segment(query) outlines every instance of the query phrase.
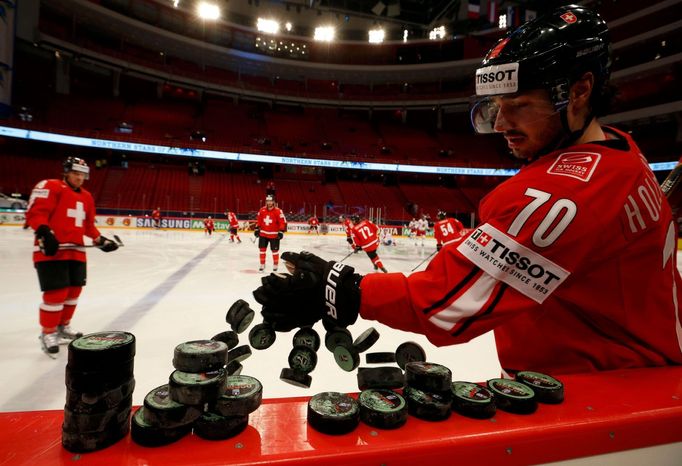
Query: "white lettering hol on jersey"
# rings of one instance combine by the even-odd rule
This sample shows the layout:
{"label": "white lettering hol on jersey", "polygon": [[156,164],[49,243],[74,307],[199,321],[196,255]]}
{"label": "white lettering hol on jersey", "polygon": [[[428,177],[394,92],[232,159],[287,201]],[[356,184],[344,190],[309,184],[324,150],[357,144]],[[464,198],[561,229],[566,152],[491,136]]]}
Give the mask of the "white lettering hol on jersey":
{"label": "white lettering hol on jersey", "polygon": [[274,221],[269,217],[271,216],[266,216],[264,220],[263,221],[268,227]]}
{"label": "white lettering hol on jersey", "polygon": [[536,302],[541,303],[554,292],[559,286],[571,273],[550,260],[521,244],[489,224],[484,224],[478,228],[458,246],[457,250],[484,271],[496,279],[506,283],[518,291]]}
{"label": "white lettering hol on jersey", "polygon": [[75,209],[67,209],[67,216],[74,218],[76,228],[77,227],[83,227],[83,221],[86,216],[86,214],[83,208],[83,203],[77,200]]}

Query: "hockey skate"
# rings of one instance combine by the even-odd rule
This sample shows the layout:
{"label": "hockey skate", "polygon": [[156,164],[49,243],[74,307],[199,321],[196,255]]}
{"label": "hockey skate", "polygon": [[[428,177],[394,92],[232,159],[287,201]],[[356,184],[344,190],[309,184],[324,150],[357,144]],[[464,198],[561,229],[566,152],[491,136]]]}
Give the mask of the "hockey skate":
{"label": "hockey skate", "polygon": [[260,272],[264,272],[265,267],[264,265],[260,265],[258,271]]}
{"label": "hockey skate", "polygon": [[56,331],[48,334],[42,333],[39,337],[41,344],[41,348],[43,352],[53,359],[56,359],[56,356],[59,351],[59,337]]}
{"label": "hockey skate", "polygon": [[73,340],[81,337],[84,333],[75,331],[68,325],[61,325],[57,327],[58,343],[61,345],[69,344]]}
{"label": "hockey skate", "polygon": [[278,266],[274,266],[273,268],[273,272],[277,272],[278,268]]}

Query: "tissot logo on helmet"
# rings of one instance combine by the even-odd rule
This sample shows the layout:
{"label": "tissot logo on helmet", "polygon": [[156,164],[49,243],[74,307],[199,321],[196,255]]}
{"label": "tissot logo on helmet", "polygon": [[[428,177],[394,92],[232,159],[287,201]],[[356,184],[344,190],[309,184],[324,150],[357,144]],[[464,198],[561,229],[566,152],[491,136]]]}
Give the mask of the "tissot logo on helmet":
{"label": "tissot logo on helmet", "polygon": [[509,64],[498,65],[481,68],[476,71],[476,91],[477,95],[484,95],[513,93],[518,90],[518,63],[507,63]]}

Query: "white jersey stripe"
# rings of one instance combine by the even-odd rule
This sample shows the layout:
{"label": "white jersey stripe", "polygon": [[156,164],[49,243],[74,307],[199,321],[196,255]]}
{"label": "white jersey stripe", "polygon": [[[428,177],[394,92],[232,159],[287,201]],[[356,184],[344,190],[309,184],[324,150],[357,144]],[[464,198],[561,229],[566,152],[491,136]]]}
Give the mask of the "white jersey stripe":
{"label": "white jersey stripe", "polygon": [[456,323],[463,319],[474,315],[481,311],[483,307],[489,300],[495,288],[495,286],[500,282],[485,272],[469,287],[469,289],[447,307],[431,316],[429,321],[443,330],[450,331]]}
{"label": "white jersey stripe", "polygon": [[53,304],[41,303],[39,307],[42,310],[50,312],[58,312],[63,310],[63,304]]}
{"label": "white jersey stripe", "polygon": [[64,304],[67,305],[77,305],[78,301],[77,297],[76,299],[69,299],[65,300]]}

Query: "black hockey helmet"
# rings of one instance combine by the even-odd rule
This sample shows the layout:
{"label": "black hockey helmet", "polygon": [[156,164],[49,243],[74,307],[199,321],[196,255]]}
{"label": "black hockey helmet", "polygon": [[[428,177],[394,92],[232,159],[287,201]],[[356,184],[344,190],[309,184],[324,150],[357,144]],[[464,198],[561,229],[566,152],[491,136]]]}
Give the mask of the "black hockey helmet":
{"label": "black hockey helmet", "polygon": [[353,223],[356,224],[360,222],[360,216],[356,214],[353,215],[352,214],[350,218]]}
{"label": "black hockey helmet", "polygon": [[62,164],[63,169],[63,173],[66,174],[71,171],[81,172],[85,174],[85,179],[89,179],[89,167],[83,159],[75,157],[69,156],[64,161]]}
{"label": "black hockey helmet", "polygon": [[591,98],[592,112],[597,114],[605,102],[611,63],[610,56],[610,43],[606,24],[597,13],[578,5],[566,5],[558,8],[548,14],[526,23],[506,35],[488,52],[476,72],[476,100],[471,109],[471,122],[477,133],[493,133],[497,109],[491,97],[535,89],[546,89],[556,110],[561,112],[568,104],[570,86],[587,72],[592,72],[595,80]]}
{"label": "black hockey helmet", "polygon": [[440,220],[446,219],[447,215],[445,211],[439,210],[437,213],[437,218]]}

